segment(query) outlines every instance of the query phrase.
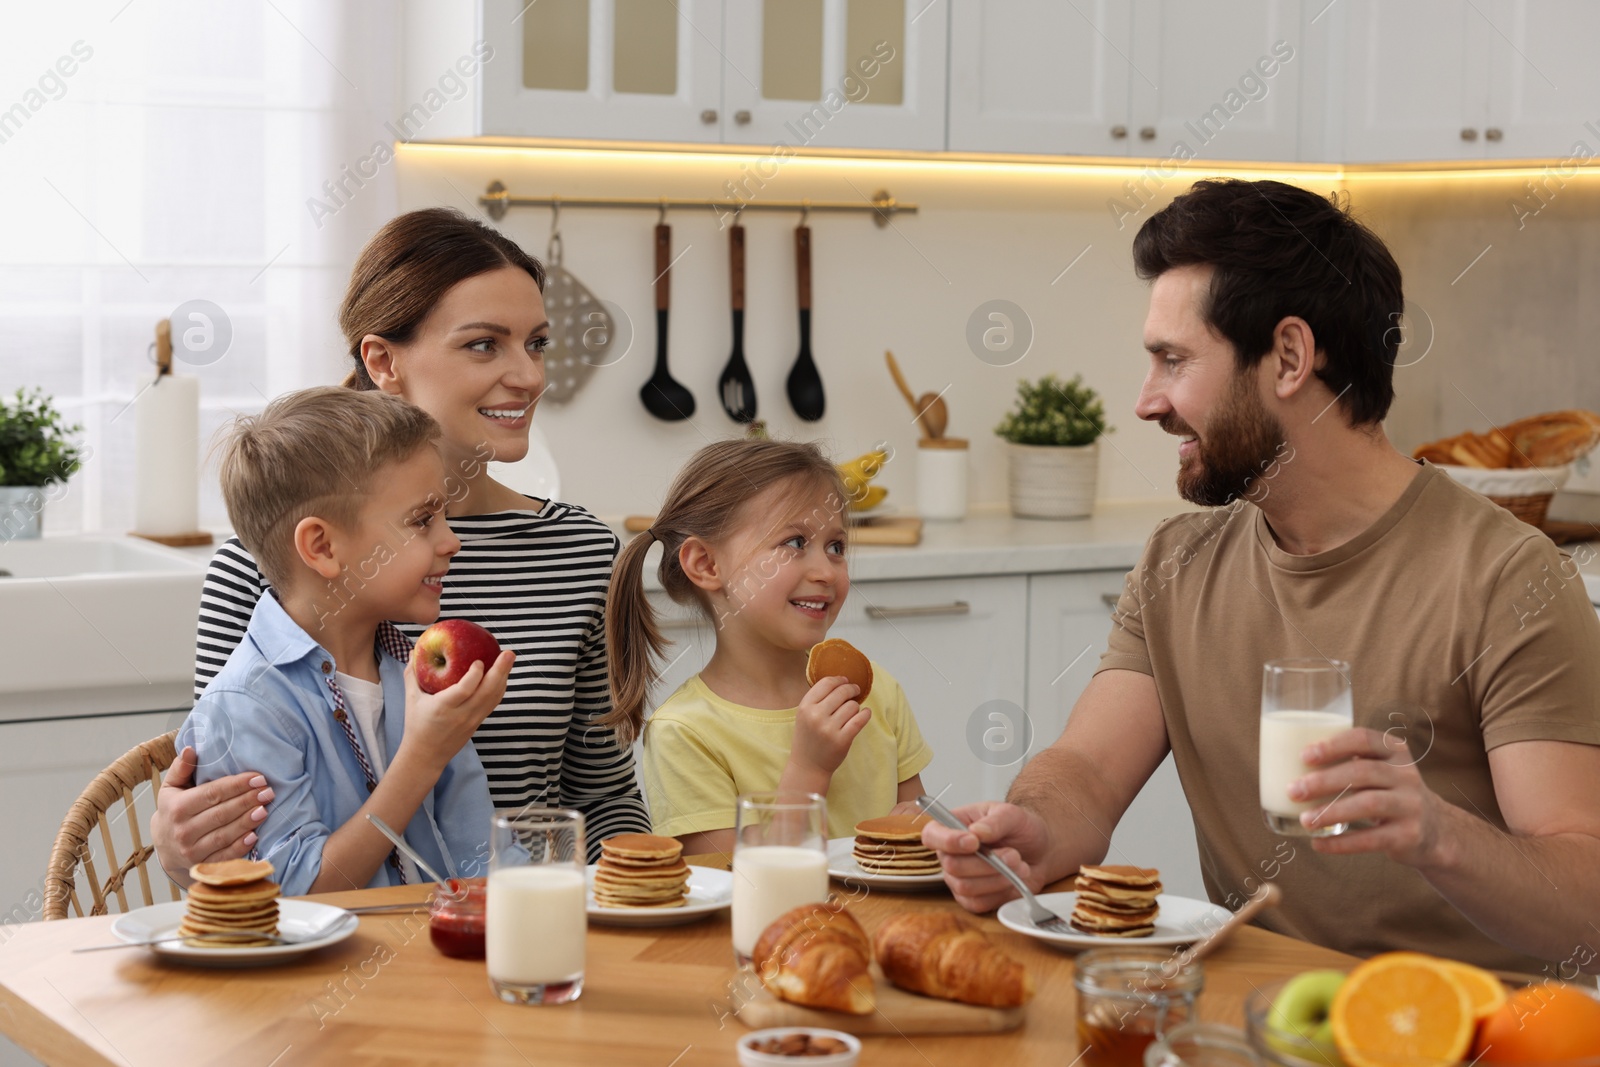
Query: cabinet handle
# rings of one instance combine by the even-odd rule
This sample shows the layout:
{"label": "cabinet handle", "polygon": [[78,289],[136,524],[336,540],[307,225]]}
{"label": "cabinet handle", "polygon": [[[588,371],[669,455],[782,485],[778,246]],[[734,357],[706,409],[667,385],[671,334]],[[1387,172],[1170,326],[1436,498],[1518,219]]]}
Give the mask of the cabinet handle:
{"label": "cabinet handle", "polygon": [[1155,127],[1151,126],[1143,126],[1139,131],[1139,137],[1143,140],[1154,140],[1157,134]]}
{"label": "cabinet handle", "polygon": [[1503,131],[1499,128],[1491,127],[1485,130],[1485,140],[1492,142],[1500,142],[1503,138]]}
{"label": "cabinet handle", "polygon": [[869,619],[884,621],[905,618],[966,615],[971,613],[969,602],[959,600],[948,604],[925,605],[905,607],[891,607],[869,606],[865,612]]}
{"label": "cabinet handle", "polygon": [[1120,602],[1121,593],[1102,593],[1101,598],[1103,604],[1114,611]]}
{"label": "cabinet handle", "polygon": [[1469,127],[1461,130],[1460,135],[1462,140],[1470,142],[1476,140],[1479,132],[1474,128]]}
{"label": "cabinet handle", "polygon": [[1110,134],[1113,139],[1123,139],[1127,137],[1128,131],[1126,125],[1116,125],[1110,128]]}
{"label": "cabinet handle", "polygon": [[751,121],[751,111],[742,109],[735,112],[734,118],[736,123],[740,125],[748,125]]}
{"label": "cabinet handle", "polygon": [[714,109],[704,109],[700,114],[700,118],[703,124],[709,125],[714,124],[718,121],[718,112]]}

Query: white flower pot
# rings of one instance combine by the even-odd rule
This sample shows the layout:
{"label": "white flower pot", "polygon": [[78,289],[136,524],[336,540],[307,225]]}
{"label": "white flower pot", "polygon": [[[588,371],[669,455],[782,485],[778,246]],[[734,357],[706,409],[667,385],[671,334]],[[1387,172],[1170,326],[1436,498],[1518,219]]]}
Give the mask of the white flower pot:
{"label": "white flower pot", "polygon": [[1099,450],[1098,441],[1084,446],[1040,446],[1009,443],[1009,494],[1011,511],[1016,517],[1055,519],[1085,518],[1091,515],[1095,503],[1098,477]]}
{"label": "white flower pot", "polygon": [[29,486],[0,486],[0,541],[28,539],[35,539],[41,537],[42,511],[46,499],[44,488]]}

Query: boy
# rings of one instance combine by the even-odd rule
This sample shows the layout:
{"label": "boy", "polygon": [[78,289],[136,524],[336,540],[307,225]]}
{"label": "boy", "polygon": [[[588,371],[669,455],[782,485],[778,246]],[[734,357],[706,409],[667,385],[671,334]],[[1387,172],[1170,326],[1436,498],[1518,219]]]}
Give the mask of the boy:
{"label": "boy", "polygon": [[431,624],[439,615],[441,580],[460,545],[443,518],[446,470],[434,443],[441,429],[428,413],[382,392],[319,387],[279,397],[258,416],[238,418],[224,447],[220,473],[223,495],[238,536],[260,565],[275,595],[259,600],[244,640],[204,691],[179,733],[178,745],[197,749],[197,784],[250,768],[264,775],[276,798],[257,833],[255,855],[272,863],[284,896],[414,882],[421,876],[364,817],[371,813],[399,831],[434,868],[450,876],[481,874],[492,812],[485,771],[469,742],[475,729],[501,700],[515,654],[505,650],[491,666],[475,663],[460,682],[432,696],[421,693],[409,664],[410,643],[389,620]]}

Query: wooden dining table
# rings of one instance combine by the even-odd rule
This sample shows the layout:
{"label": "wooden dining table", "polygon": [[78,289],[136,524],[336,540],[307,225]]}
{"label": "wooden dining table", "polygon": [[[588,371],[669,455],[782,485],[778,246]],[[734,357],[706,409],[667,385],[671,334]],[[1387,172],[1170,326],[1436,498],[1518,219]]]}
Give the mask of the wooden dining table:
{"label": "wooden dining table", "polygon": [[[736,1063],[736,1041],[746,1031],[737,1011],[751,994],[732,958],[730,922],[726,910],[689,925],[634,928],[589,924],[585,987],[579,1001],[559,1007],[502,1004],[490,990],[483,961],[446,958],[429,941],[426,885],[320,895],[309,899],[344,907],[410,903],[412,910],[363,916],[354,936],[289,964],[241,970],[206,969],[167,962],[143,947],[74,955],[73,948],[112,941],[113,915],[0,927],[0,1030],[45,1064],[156,1067],[211,1063],[242,1067],[468,1064],[502,1067],[615,1064],[673,1067]],[[945,1035],[909,1033],[863,1037],[863,1065],[1070,1065],[1077,1056],[1073,955],[1007,929],[991,915],[970,918],[1031,971],[1038,987],[1021,1028],[1005,1033]],[[1205,985],[1199,1001],[1200,1018],[1242,1027],[1244,1002],[1253,992],[1307,969],[1352,966],[1355,958],[1247,925],[1204,961]],[[914,908],[960,910],[947,891],[910,894],[852,887],[850,908],[869,932],[892,913]]]}

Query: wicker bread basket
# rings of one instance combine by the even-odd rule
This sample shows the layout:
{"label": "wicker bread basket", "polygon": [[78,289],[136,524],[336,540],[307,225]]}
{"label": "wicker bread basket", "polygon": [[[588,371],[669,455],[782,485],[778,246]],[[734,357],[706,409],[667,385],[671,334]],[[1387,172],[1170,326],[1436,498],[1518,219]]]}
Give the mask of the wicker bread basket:
{"label": "wicker bread basket", "polygon": [[1438,464],[1441,470],[1466,487],[1485,496],[1528,524],[1541,528],[1554,493],[1565,484],[1571,474],[1571,464],[1556,467],[1525,469],[1488,469]]}

